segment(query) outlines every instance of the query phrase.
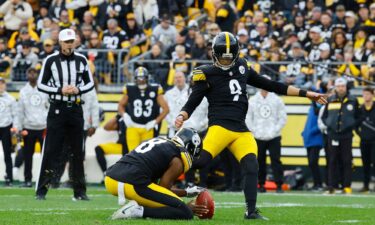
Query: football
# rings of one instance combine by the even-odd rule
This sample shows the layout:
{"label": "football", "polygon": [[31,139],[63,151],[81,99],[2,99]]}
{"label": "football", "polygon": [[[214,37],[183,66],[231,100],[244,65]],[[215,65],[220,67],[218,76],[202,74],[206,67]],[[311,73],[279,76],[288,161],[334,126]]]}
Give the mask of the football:
{"label": "football", "polygon": [[210,219],[213,217],[214,213],[215,206],[214,205],[214,201],[210,193],[207,190],[202,192],[197,196],[195,203],[197,205],[203,205],[207,206],[207,207],[209,211],[205,214],[199,217],[201,219]]}

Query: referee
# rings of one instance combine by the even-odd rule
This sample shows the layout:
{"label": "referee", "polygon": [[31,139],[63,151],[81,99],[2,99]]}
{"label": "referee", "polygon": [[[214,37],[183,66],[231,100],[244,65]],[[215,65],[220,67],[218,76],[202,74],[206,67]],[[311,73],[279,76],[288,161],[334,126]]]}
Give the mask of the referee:
{"label": "referee", "polygon": [[[94,85],[93,79],[90,72],[87,59],[81,54],[74,52],[76,35],[72,29],[65,29],[59,32],[59,38],[60,50],[48,56],[44,61],[38,81],[38,89],[43,92],[49,94],[50,106],[47,119],[47,132],[43,148],[42,163],[40,172],[36,187],[36,200],[45,200],[45,199],[51,179],[57,175],[56,170],[60,162],[56,162],[60,159],[61,154],[72,154],[72,184],[74,192],[73,200],[89,200],[86,194],[86,186],[84,177],[83,158],[83,127],[84,123],[82,107],[81,95],[93,89]],[[64,139],[71,147],[71,153],[63,153]]]}

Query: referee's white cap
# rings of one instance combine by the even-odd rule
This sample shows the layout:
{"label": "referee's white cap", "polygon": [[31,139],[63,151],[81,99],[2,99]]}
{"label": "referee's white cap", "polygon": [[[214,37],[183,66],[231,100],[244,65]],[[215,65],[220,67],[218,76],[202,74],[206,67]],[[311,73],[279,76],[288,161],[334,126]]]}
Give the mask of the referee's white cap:
{"label": "referee's white cap", "polygon": [[65,30],[61,30],[59,34],[59,41],[63,41],[74,40],[76,39],[76,35],[74,30],[70,29],[63,29]]}

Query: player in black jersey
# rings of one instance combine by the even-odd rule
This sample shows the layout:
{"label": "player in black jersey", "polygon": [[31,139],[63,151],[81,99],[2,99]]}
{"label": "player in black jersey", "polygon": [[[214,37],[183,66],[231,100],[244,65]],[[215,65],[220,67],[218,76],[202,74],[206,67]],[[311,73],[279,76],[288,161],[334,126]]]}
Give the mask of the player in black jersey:
{"label": "player in black jersey", "polygon": [[257,145],[253,136],[249,131],[245,123],[245,119],[248,108],[248,101],[246,93],[246,85],[251,85],[272,92],[285,95],[307,97],[322,104],[326,104],[326,99],[322,94],[298,89],[292,86],[287,86],[281,83],[269,80],[259,75],[251,68],[250,63],[243,59],[238,59],[239,51],[239,45],[237,40],[230,32],[221,32],[213,39],[213,64],[201,66],[193,70],[193,81],[192,92],[188,100],[175,120],[175,124],[177,128],[181,127],[200,103],[205,96],[209,103],[209,109],[208,113],[209,123],[209,127],[205,138],[203,142],[203,150],[200,155],[200,158],[194,162],[193,168],[200,168],[206,165],[210,160],[218,155],[221,151],[227,147],[241,164],[242,174],[244,181],[244,191],[247,208],[245,215],[245,219],[264,219],[256,208],[257,189],[258,165],[256,157],[257,153]]}
{"label": "player in black jersey", "polygon": [[180,197],[186,196],[191,197],[196,196],[205,189],[196,186],[185,189],[186,190],[171,188],[177,178],[183,173],[189,170],[195,157],[198,155],[201,147],[201,140],[198,134],[194,129],[188,128],[182,128],[172,139],[156,138],[143,143],[130,153],[124,156],[115,164],[106,170],[105,184],[107,191],[116,196],[118,196],[119,204],[124,204],[126,199],[132,200],[113,214],[112,219],[145,218],[176,219],[193,219],[193,214],[198,215],[207,213],[207,208],[204,206],[198,206],[192,203],[185,204]]}
{"label": "player in black jersey", "polygon": [[[124,121],[127,127],[126,138],[129,152],[138,146],[141,142],[152,138],[156,136],[156,129],[157,127],[169,112],[169,108],[163,96],[163,89],[157,84],[148,84],[149,76],[148,70],[143,67],[138,67],[135,72],[135,80],[136,84],[127,84],[123,91],[124,95],[120,101],[118,109],[119,115],[124,115]],[[160,107],[162,110],[160,113]]]}

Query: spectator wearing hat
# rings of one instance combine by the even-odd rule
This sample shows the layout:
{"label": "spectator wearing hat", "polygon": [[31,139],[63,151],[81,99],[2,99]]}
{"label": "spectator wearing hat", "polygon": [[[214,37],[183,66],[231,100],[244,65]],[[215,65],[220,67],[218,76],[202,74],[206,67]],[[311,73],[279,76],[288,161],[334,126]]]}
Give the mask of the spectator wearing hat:
{"label": "spectator wearing hat", "polygon": [[315,26],[319,26],[320,25],[320,21],[322,13],[322,8],[320,6],[316,6],[312,9],[311,13],[311,17],[309,21],[308,22],[311,27]]}
{"label": "spectator wearing hat", "polygon": [[306,75],[308,70],[307,65],[304,58],[304,52],[300,43],[296,42],[291,45],[291,50],[286,61],[292,62],[282,68],[280,68],[281,74],[280,81],[286,84],[291,85],[295,85],[299,87],[304,87],[311,86],[311,84],[310,83],[306,83]]}
{"label": "spectator wearing hat", "polygon": [[354,35],[359,27],[358,20],[358,18],[353,11],[348,11],[346,12],[345,13],[345,29],[346,37],[348,41],[354,41]]}
{"label": "spectator wearing hat", "polygon": [[20,91],[20,96],[18,102],[18,117],[19,121],[17,129],[20,131],[23,137],[24,143],[23,155],[25,164],[24,170],[24,174],[25,180],[21,187],[32,187],[32,162],[34,151],[34,147],[37,140],[42,144],[44,139],[43,133],[46,128],[48,108],[49,106],[48,95],[44,94],[36,88],[39,71],[32,67],[26,70],[28,82]]}
{"label": "spectator wearing hat", "polygon": [[226,31],[230,32],[232,31],[234,22],[238,19],[237,18],[236,14],[229,4],[230,3],[227,3],[222,0],[214,0],[214,5],[216,10],[215,19],[215,23],[217,23],[221,30],[222,31]]}
{"label": "spectator wearing hat", "polygon": [[43,48],[41,52],[39,54],[39,59],[42,60],[44,59],[51,54],[53,54],[56,50],[55,45],[52,39],[47,39],[43,41]]}
{"label": "spectator wearing hat", "polygon": [[248,48],[249,38],[248,31],[244,28],[242,29],[240,29],[237,34],[237,38],[239,42],[240,56],[241,57],[246,57],[248,54]]}
{"label": "spectator wearing hat", "polygon": [[131,12],[126,15],[126,23],[123,29],[126,33],[131,43],[134,43],[141,39],[145,37],[145,35],[143,32],[142,28],[136,23],[135,18],[135,14]]}
{"label": "spectator wearing hat", "polygon": [[188,48],[190,48],[194,45],[196,36],[199,32],[199,28],[198,24],[196,20],[190,20],[188,23],[186,39],[185,44]]}
{"label": "spectator wearing hat", "polygon": [[322,32],[320,27],[318,26],[312,26],[309,31],[309,35],[310,41],[305,44],[304,47],[305,50],[307,54],[307,56],[306,58],[310,61],[316,61],[319,59],[320,55],[319,45],[322,43],[321,31]]}
{"label": "spectator wearing hat", "polygon": [[35,67],[38,62],[38,57],[35,53],[31,51],[32,43],[29,41],[26,41],[22,42],[22,51],[16,55],[16,56],[13,63],[12,78],[13,81],[25,81],[28,79],[25,75],[27,70],[31,67]]}
{"label": "spectator wearing hat", "polygon": [[[249,101],[249,107],[246,119],[246,124],[255,137],[258,148],[259,180],[260,192],[265,192],[264,184],[265,184],[267,172],[266,157],[267,149],[271,159],[271,165],[276,185],[277,183],[277,192],[282,192],[283,176],[283,171],[282,164],[280,160],[281,154],[281,129],[285,126],[287,118],[286,109],[283,100],[275,94],[264,90],[259,90]],[[264,75],[268,79],[272,79],[268,76]]]}
{"label": "spectator wearing hat", "polygon": [[0,6],[0,14],[4,15],[3,19],[5,24],[6,32],[6,37],[9,39],[13,32],[14,32],[20,29],[22,23],[26,23],[28,19],[32,17],[32,9],[30,5],[27,1],[21,0],[8,0]]}
{"label": "spectator wearing hat", "polygon": [[334,22],[333,22],[335,26],[340,25],[344,25],[345,23],[345,12],[346,10],[344,5],[337,5],[335,9],[334,20]]}
{"label": "spectator wearing hat", "polygon": [[359,4],[359,8],[358,12],[359,18],[359,23],[361,24],[365,24],[366,21],[370,18],[369,7],[365,4]]}
{"label": "spectator wearing hat", "polygon": [[352,180],[352,145],[353,131],[356,127],[359,116],[358,100],[347,91],[347,81],[341,77],[335,80],[335,94],[329,97],[328,102],[323,113],[322,120],[327,127],[328,143],[330,153],[328,179],[328,194],[334,194],[335,192],[334,187],[337,186],[337,182],[336,177],[339,175],[335,173],[338,162],[342,164],[341,172],[343,176],[343,192],[346,194],[352,194],[351,184]]}
{"label": "spectator wearing hat", "polygon": [[[375,172],[375,114],[374,89],[370,87],[365,87],[362,94],[364,101],[363,105],[360,108],[360,116],[359,118],[357,132],[361,139],[360,145],[362,161],[364,173],[363,181],[364,185],[361,192],[368,192],[372,173]],[[375,185],[374,188],[375,191]]]}
{"label": "spectator wearing hat", "polygon": [[0,140],[1,140],[4,153],[5,169],[6,173],[5,180],[5,186],[11,186],[13,181],[12,167],[11,148],[11,132],[16,133],[17,131],[16,127],[18,127],[17,107],[17,103],[15,98],[9,94],[6,90],[6,83],[4,78],[0,77],[0,109],[1,113],[0,122]]}
{"label": "spectator wearing hat", "polygon": [[285,13],[280,12],[276,14],[275,19],[275,26],[273,27],[273,31],[278,33],[280,37],[285,35],[285,27],[287,24],[287,20],[284,14]]}
{"label": "spectator wearing hat", "polygon": [[167,48],[174,45],[175,43],[176,37],[178,32],[177,31],[176,27],[173,25],[171,20],[169,16],[165,14],[162,17],[161,23],[156,26],[153,31],[153,37],[152,44],[155,44],[156,42],[160,42],[162,43],[164,48]]}
{"label": "spectator wearing hat", "polygon": [[253,23],[253,19],[254,15],[252,11],[250,10],[246,10],[248,11],[245,11],[244,15],[244,19],[245,27],[247,30],[248,31],[255,29],[255,25]]}
{"label": "spectator wearing hat", "polygon": [[308,25],[306,25],[304,14],[303,12],[299,11],[295,15],[293,23],[294,29],[294,33],[297,35],[299,42],[304,43],[305,43],[307,37],[308,31]]}
{"label": "spectator wearing hat", "polygon": [[319,45],[319,47],[320,55],[318,61],[318,63],[314,64],[314,82],[312,83],[316,83],[316,81],[328,83],[331,80],[333,76],[332,71],[332,60],[330,56],[331,52],[329,44],[325,42],[324,42]]}

